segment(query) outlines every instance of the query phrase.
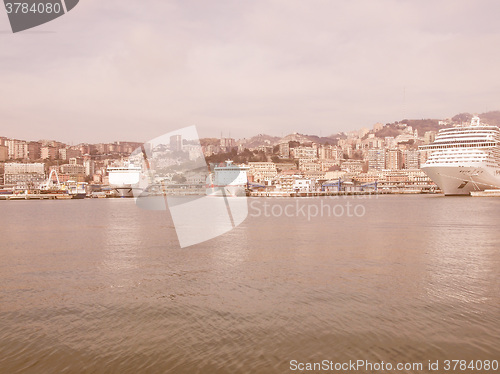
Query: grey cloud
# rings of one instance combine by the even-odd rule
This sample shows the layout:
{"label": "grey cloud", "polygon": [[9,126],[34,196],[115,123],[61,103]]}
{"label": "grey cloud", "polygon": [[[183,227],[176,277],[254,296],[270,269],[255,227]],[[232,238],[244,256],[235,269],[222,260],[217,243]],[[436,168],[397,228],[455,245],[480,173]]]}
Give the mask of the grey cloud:
{"label": "grey cloud", "polygon": [[[202,136],[217,136],[221,131],[240,137],[264,132],[278,135],[294,131],[326,134],[408,117],[446,117],[461,111],[480,111],[497,109],[499,94],[495,80],[500,54],[496,47],[500,41],[499,25],[494,18],[500,7],[493,1],[448,1],[426,2],[394,1],[292,1],[220,2],[184,1],[140,2],[128,0],[86,0],[65,17],[37,29],[55,34],[1,34],[0,66],[2,98],[0,105],[3,121],[12,126],[6,135],[33,139],[50,137],[70,141],[144,140],[173,129],[196,124]],[[0,29],[5,28],[5,20],[1,19]],[[407,100],[403,106],[403,89]]]}

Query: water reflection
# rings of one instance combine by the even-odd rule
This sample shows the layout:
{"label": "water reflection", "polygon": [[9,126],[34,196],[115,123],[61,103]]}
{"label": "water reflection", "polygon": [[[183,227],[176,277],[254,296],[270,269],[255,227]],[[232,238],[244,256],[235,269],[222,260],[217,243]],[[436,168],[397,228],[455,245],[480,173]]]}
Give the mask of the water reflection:
{"label": "water reflection", "polygon": [[260,217],[249,219],[227,234],[182,250],[166,212],[146,212],[136,208],[132,201],[99,199],[79,202],[28,202],[24,205],[4,204],[0,224],[20,234],[9,235],[9,249],[1,251],[0,324],[0,372],[94,372],[98,373],[175,372],[283,373],[289,371],[288,360],[330,359],[335,360],[361,359],[414,362],[449,358],[480,359],[498,357],[500,327],[500,239],[496,225],[500,220],[500,200],[438,199],[427,196],[388,196],[366,202],[366,215],[356,220]]}
{"label": "water reflection", "polygon": [[[451,204],[451,200],[441,201],[432,207],[432,214],[435,220],[434,224],[428,226],[427,252],[429,257],[427,272],[428,285],[427,290],[429,298],[437,302],[482,303],[486,301],[491,297],[490,284],[495,279],[494,256],[498,256],[491,250],[495,248],[493,243],[498,242],[499,237],[496,231],[496,222],[491,220],[491,214],[478,215],[471,217],[471,203],[483,205],[484,201],[457,199],[457,204]],[[487,205],[474,208],[489,210]]]}

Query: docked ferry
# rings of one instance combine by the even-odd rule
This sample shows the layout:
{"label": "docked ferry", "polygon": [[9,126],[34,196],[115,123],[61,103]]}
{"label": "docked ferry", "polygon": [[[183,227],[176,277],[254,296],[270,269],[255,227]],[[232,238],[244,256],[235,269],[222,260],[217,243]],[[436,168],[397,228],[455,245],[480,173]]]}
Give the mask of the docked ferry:
{"label": "docked ferry", "polygon": [[479,117],[474,116],[469,124],[440,130],[435,140],[432,144],[420,147],[421,150],[429,152],[428,160],[420,167],[439,187],[447,195],[468,195],[472,192],[496,189],[500,189],[500,131],[499,127],[480,123]]}
{"label": "docked ferry", "polygon": [[248,181],[247,178],[247,172],[249,168],[246,166],[233,165],[233,161],[227,160],[224,165],[215,166],[213,174],[210,174],[207,180],[207,188],[206,193],[210,196],[222,196],[233,197],[246,196],[246,190]]}
{"label": "docked ferry", "polygon": [[87,190],[88,182],[83,182],[69,181],[65,183],[65,185],[67,192],[71,195],[72,199],[82,199],[86,198],[87,194]]}
{"label": "docked ferry", "polygon": [[115,192],[118,197],[134,197],[134,189],[136,189],[138,184],[140,180],[141,172],[142,168],[131,163],[127,163],[122,166],[111,166],[107,168],[107,170],[109,177],[109,185]]}

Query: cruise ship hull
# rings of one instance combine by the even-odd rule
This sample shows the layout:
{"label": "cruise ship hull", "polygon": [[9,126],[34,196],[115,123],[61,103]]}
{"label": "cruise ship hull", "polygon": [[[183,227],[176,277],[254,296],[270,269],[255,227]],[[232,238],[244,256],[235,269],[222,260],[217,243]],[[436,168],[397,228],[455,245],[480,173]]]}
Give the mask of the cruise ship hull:
{"label": "cruise ship hull", "polygon": [[474,191],[481,191],[491,189],[500,188],[500,175],[497,170],[487,166],[438,166],[440,165],[427,166],[423,165],[422,169],[438,186],[442,190],[445,195],[469,195]]}
{"label": "cruise ship hull", "polygon": [[124,198],[133,198],[135,193],[138,197],[142,191],[141,189],[134,188],[130,186],[119,186],[121,187],[112,186],[112,187],[115,192],[117,197]]}

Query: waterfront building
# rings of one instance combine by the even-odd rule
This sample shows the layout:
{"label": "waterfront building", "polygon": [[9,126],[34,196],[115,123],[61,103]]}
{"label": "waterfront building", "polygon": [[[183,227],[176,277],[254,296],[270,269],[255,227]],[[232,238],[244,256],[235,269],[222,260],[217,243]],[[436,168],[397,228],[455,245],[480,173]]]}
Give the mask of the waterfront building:
{"label": "waterfront building", "polygon": [[254,181],[260,182],[273,180],[278,175],[276,165],[274,162],[248,162],[249,169],[248,174],[252,176]]}
{"label": "waterfront building", "polygon": [[403,158],[404,168],[407,169],[419,169],[420,167],[420,152],[417,150],[406,150],[404,151],[403,152]]}
{"label": "waterfront building", "polygon": [[0,145],[0,162],[4,162],[8,160],[9,158],[8,151],[8,147],[3,145]]}
{"label": "waterfront building", "polygon": [[329,171],[325,172],[325,179],[330,180],[338,180],[339,178],[343,178],[346,174],[346,172],[344,171],[339,170],[335,170],[333,171]]}
{"label": "waterfront building", "polygon": [[393,170],[398,170],[402,169],[403,164],[403,160],[402,151],[399,149],[388,149],[386,155],[386,169]]}
{"label": "waterfront building", "polygon": [[363,171],[364,165],[364,161],[358,160],[347,160],[341,164],[341,170],[348,173],[360,173]]}
{"label": "waterfront building", "polygon": [[276,179],[276,189],[282,191],[289,192],[293,191],[293,186],[296,179],[300,179],[303,178],[303,173],[296,170],[288,170],[290,171],[285,171],[279,174],[277,178]]}
{"label": "waterfront building", "polygon": [[325,177],[326,173],[320,170],[312,170],[310,171],[305,171],[304,174],[304,178],[309,179],[311,179],[315,181],[320,180],[326,180],[326,178]]}
{"label": "waterfront building", "polygon": [[378,171],[372,170],[373,171],[369,171],[366,173],[361,173],[356,176],[352,179],[362,184],[371,183],[373,183],[380,180],[383,174]]}
{"label": "waterfront building", "polygon": [[295,179],[292,187],[293,191],[297,192],[306,193],[313,192],[315,188],[315,182],[311,179],[307,179],[303,178],[305,179]]}
{"label": "waterfront building", "polygon": [[5,163],[4,168],[4,185],[30,184],[39,183],[45,179],[45,165],[42,163]]}
{"label": "waterfront building", "polygon": [[368,159],[368,169],[371,170],[381,170],[385,169],[386,165],[386,150],[384,149],[377,148],[373,149],[369,149],[367,157]]}

